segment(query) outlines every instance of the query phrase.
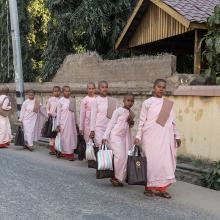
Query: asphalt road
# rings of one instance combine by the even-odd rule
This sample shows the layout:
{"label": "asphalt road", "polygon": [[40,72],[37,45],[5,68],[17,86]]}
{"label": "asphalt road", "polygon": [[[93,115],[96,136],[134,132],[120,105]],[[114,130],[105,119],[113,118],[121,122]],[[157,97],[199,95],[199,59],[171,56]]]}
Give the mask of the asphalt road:
{"label": "asphalt road", "polygon": [[[220,215],[219,208],[215,211],[215,207],[220,207],[220,196],[218,204],[214,204],[218,198],[212,191],[205,191],[204,197],[200,197],[203,192],[203,188],[184,183],[179,182],[170,189],[173,196],[173,200],[168,200],[160,198],[147,198],[143,193],[143,187],[139,186],[126,186],[122,188],[115,188],[111,186],[108,179],[100,180],[95,180],[95,170],[87,168],[86,162],[75,161],[73,162],[62,160],[48,155],[48,150],[44,147],[38,147],[34,153],[22,150],[18,147],[12,147],[9,149],[0,149],[0,220],[16,220],[63,219],[67,220],[71,219],[78,220],[128,220],[133,219],[142,220],[173,220],[194,219],[203,220],[220,219]],[[199,201],[204,199],[211,199],[206,201]]]}

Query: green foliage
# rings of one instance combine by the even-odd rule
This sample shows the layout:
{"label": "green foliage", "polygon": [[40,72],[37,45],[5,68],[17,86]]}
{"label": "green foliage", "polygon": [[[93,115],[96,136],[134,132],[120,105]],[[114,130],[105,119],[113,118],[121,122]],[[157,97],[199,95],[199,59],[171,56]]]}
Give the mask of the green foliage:
{"label": "green foliage", "polygon": [[[0,59],[1,63],[0,68],[0,82],[13,82],[14,80],[13,60],[12,55],[13,54],[12,50],[12,46],[10,32],[10,22],[8,2],[7,0],[0,0],[0,52]],[[20,29],[21,43],[21,47],[23,66],[24,77],[25,81],[32,81],[33,79],[31,60],[31,53],[29,45],[27,40],[27,36],[29,32],[29,18],[27,10],[27,6],[29,2],[29,0],[18,0],[18,12]]]}
{"label": "green foliage", "polygon": [[207,82],[210,84],[216,84],[220,85],[220,4],[215,7],[214,13],[208,20],[208,32],[205,37],[204,40],[205,40],[206,48],[205,52],[203,54],[206,61],[207,61],[208,67],[209,68],[205,70],[204,78],[205,77]]}
{"label": "green foliage", "polygon": [[9,28],[10,19],[8,15],[8,4],[7,0],[0,0],[0,82],[7,82],[11,81],[11,78],[13,78],[12,56],[11,40],[10,33],[10,26]]}
{"label": "green foliage", "polygon": [[[71,53],[81,53],[90,50],[96,51],[105,58],[112,59],[120,57],[121,54],[113,50],[115,42],[118,36],[127,20],[136,1],[136,0],[72,0],[18,0],[18,7],[20,28],[24,77],[25,81],[35,81],[41,77],[44,81],[51,80],[54,75],[66,56]],[[10,35],[8,39],[7,31],[9,27],[6,17],[8,10],[6,6],[7,0],[0,0],[0,28],[1,32],[0,45],[1,56],[0,77],[0,82],[8,82],[13,81],[12,49]]]}
{"label": "green foliage", "polygon": [[92,50],[96,51],[105,58],[112,58],[120,56],[114,53],[114,44],[132,9],[136,0],[130,0],[77,0],[73,1],[69,0],[64,1],[62,0],[58,0],[54,1],[46,0],[46,4],[51,14],[52,18],[49,24],[47,49],[44,54],[45,64],[43,70],[43,75],[44,80],[51,79],[63,61],[65,56],[71,53],[77,53]]}
{"label": "green foliage", "polygon": [[48,10],[45,6],[44,4],[44,0],[31,0],[27,6],[27,8],[29,15],[29,27],[30,29],[27,38],[30,47],[31,53],[31,57],[33,73],[34,77],[36,78],[41,74],[43,65],[44,63],[42,56],[46,48],[47,42],[47,34],[48,28],[47,30],[48,23],[50,19],[50,14]]}
{"label": "green foliage", "polygon": [[28,3],[29,5],[30,0],[17,0],[18,6],[18,10],[19,24],[20,32],[21,46],[22,60],[23,68],[24,80],[29,82],[34,80],[35,77],[34,77],[32,69],[31,56],[31,49],[27,39],[30,29],[29,22],[29,14],[27,9]]}
{"label": "green foliage", "polygon": [[217,190],[220,190],[220,161],[214,163],[212,168],[209,172],[209,173],[204,176],[203,180],[206,187]]}

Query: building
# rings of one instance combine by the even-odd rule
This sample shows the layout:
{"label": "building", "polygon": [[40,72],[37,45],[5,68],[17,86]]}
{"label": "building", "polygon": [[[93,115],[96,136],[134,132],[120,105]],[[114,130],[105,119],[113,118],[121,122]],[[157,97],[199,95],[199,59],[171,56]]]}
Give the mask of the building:
{"label": "building", "polygon": [[165,52],[171,53],[177,56],[177,60],[180,66],[185,64],[185,62],[192,67],[192,72],[199,74],[201,70],[201,55],[203,48],[203,44],[201,47],[201,39],[207,31],[207,20],[210,15],[212,15],[215,6],[220,3],[220,0],[138,0],[136,5],[132,13],[118,39],[115,45],[115,49],[123,50],[128,49],[132,52],[136,53],[155,54]]}

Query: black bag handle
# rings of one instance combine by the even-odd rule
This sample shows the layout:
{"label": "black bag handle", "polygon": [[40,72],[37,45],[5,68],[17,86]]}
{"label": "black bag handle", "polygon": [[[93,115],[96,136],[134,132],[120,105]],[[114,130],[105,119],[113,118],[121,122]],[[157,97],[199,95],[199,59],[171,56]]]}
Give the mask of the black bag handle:
{"label": "black bag handle", "polygon": [[140,155],[141,157],[141,153],[140,146],[139,145],[135,145],[134,150],[134,154],[135,156],[137,151],[139,157]]}
{"label": "black bag handle", "polygon": [[94,148],[96,148],[96,144],[95,143],[94,138],[91,139],[94,145]]}

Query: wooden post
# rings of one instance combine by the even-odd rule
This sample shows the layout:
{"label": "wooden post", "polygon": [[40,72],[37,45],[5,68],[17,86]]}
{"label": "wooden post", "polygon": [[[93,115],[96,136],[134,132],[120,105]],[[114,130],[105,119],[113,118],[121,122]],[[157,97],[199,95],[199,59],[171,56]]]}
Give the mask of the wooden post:
{"label": "wooden post", "polygon": [[200,74],[201,68],[201,47],[200,43],[201,39],[201,34],[199,30],[195,30],[195,34],[194,49],[194,74]]}

